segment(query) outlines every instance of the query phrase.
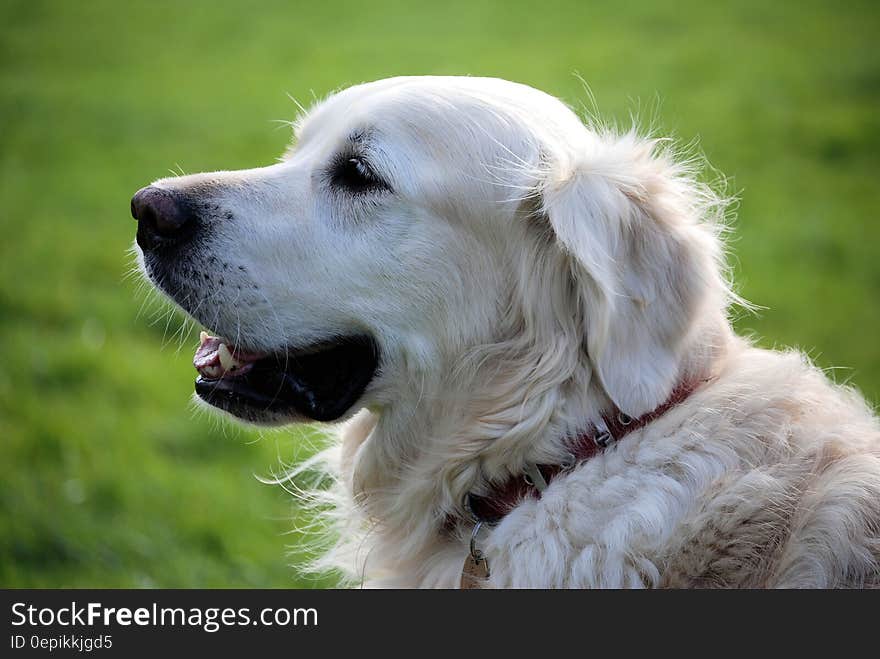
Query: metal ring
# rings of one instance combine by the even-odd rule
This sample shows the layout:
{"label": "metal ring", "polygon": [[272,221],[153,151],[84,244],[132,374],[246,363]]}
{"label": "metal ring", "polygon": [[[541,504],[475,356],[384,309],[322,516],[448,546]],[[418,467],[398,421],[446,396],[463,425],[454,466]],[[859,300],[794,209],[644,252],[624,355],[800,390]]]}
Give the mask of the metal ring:
{"label": "metal ring", "polygon": [[526,484],[530,486],[531,486],[535,485],[531,477],[527,474],[523,474],[523,478]]}
{"label": "metal ring", "polygon": [[633,422],[633,418],[623,412],[619,412],[617,417],[620,424],[624,426],[628,426]]}
{"label": "metal ring", "polygon": [[576,456],[571,452],[567,452],[566,457],[560,464],[564,470],[568,470],[574,467],[576,463]]}
{"label": "metal ring", "polygon": [[480,530],[483,523],[482,521],[477,521],[472,532],[470,540],[470,553],[473,559],[478,562],[482,559],[483,555],[481,551],[476,547],[476,537]]}

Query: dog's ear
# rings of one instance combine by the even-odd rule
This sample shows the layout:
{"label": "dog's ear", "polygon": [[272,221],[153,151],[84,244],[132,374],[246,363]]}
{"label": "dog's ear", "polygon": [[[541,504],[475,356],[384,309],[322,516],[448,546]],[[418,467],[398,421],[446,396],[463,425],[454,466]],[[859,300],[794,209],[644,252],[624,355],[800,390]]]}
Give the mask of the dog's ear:
{"label": "dog's ear", "polygon": [[587,156],[549,164],[540,192],[542,211],[552,229],[556,243],[568,259],[584,328],[587,354],[606,393],[622,412],[635,418],[655,408],[669,397],[679,378],[686,339],[707,302],[717,302],[718,310],[725,307],[726,288],[720,269],[720,241],[703,214],[718,200],[684,173],[669,156],[657,153],[656,142],[627,135],[600,140]]}

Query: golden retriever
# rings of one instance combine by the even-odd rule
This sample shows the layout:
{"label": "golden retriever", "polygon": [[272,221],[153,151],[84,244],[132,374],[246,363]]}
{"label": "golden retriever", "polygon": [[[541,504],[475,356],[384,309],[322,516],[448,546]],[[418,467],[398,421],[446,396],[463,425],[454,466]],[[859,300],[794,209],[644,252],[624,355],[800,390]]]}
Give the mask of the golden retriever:
{"label": "golden retriever", "polygon": [[404,587],[861,587],[880,586],[880,431],[876,417],[855,390],[832,383],[800,353],[760,350],[732,332],[727,311],[737,300],[729,284],[721,239],[725,202],[660,140],[585,124],[562,102],[533,88],[501,80],[464,77],[404,77],[357,85],[329,97],[296,122],[296,142],[276,165],[242,171],[226,171],[160,179],[132,198],[141,266],[152,282],[205,327],[196,356],[196,394],[210,405],[252,423],[342,422],[339,442],[308,465],[325,464],[336,484],[315,496],[332,503],[336,540],[318,566],[337,568],[366,585]]}

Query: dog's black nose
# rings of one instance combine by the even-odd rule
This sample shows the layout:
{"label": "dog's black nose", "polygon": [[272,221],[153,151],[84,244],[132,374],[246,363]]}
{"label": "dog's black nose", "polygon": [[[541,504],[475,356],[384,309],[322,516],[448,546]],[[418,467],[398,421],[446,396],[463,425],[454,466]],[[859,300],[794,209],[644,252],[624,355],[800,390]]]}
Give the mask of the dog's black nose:
{"label": "dog's black nose", "polygon": [[133,218],[138,221],[137,240],[142,249],[148,250],[179,243],[192,234],[196,218],[190,206],[179,193],[150,186],[140,189],[131,199],[131,211]]}

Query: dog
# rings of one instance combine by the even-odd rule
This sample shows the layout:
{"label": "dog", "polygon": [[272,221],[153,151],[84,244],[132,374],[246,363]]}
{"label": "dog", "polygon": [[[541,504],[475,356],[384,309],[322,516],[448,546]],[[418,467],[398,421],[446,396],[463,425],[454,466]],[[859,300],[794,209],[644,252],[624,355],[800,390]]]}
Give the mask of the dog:
{"label": "dog", "polygon": [[276,165],[165,178],[137,192],[132,201],[139,264],[151,282],[206,328],[195,356],[195,395],[210,406],[252,424],[336,422],[338,442],[296,471],[325,468],[334,484],[313,494],[335,527],[328,550],[313,567],[338,570],[352,582],[375,587],[503,588],[622,587],[880,587],[880,426],[870,407],[854,389],[832,383],[799,352],[761,350],[731,330],[730,308],[742,303],[731,286],[723,245],[727,200],[699,181],[694,159],[681,159],[666,141],[583,121],[560,100],[523,84],[476,77],[399,77],[353,86],[326,98],[295,122],[295,142]]}

